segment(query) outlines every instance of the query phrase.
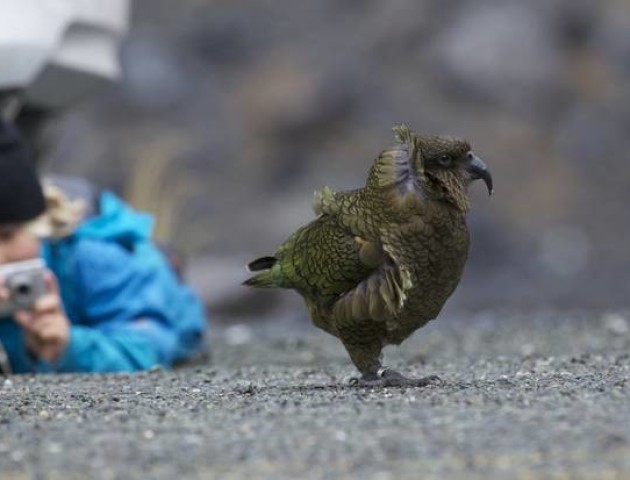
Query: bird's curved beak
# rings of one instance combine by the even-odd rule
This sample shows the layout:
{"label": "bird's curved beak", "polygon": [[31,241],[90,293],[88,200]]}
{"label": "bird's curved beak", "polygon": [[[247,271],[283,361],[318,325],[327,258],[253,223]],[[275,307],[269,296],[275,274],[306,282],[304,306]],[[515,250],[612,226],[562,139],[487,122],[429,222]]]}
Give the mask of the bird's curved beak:
{"label": "bird's curved beak", "polygon": [[492,177],[487,167],[483,161],[470,150],[467,154],[468,163],[466,169],[470,172],[472,180],[482,179],[486,185],[489,195],[492,195],[493,191],[493,182]]}

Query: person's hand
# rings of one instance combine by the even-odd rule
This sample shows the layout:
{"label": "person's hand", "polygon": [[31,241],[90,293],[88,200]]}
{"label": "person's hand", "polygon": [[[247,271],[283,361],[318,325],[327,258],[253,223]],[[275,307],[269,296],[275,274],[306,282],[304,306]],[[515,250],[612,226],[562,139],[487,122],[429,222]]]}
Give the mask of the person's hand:
{"label": "person's hand", "polygon": [[57,361],[65,350],[68,344],[70,336],[70,323],[65,313],[58,289],[57,281],[53,273],[47,269],[44,275],[47,289],[47,293],[37,300],[32,310],[22,310],[15,313],[15,321],[24,329],[26,345],[31,354],[38,358],[53,363]]}

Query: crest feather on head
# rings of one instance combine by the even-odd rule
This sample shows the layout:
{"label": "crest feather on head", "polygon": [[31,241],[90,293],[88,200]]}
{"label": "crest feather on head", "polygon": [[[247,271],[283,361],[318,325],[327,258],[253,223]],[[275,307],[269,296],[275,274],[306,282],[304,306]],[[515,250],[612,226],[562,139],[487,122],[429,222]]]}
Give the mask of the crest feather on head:
{"label": "crest feather on head", "polygon": [[406,146],[409,153],[410,161],[416,172],[420,174],[424,173],[424,166],[422,161],[421,148],[421,142],[419,136],[404,123],[393,125],[393,131],[397,142],[404,146]]}

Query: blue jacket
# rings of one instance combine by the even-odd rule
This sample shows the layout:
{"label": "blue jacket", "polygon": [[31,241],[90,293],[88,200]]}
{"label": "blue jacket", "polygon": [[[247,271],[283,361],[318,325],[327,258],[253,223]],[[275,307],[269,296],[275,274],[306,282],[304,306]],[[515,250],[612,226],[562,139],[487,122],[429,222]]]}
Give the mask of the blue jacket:
{"label": "blue jacket", "polygon": [[34,360],[25,349],[21,329],[10,319],[0,319],[0,338],[8,354],[14,372],[116,372],[142,370],[157,366],[169,367],[175,362],[184,360],[202,349],[206,320],[202,304],[197,296],[179,281],[161,252],[150,239],[153,221],[149,215],[134,211],[113,194],[106,192],[100,198],[100,214],[87,220],[70,236],[61,240],[42,243],[42,254],[47,264],[57,277],[64,306],[71,323],[70,342],[65,352],[55,365]]}

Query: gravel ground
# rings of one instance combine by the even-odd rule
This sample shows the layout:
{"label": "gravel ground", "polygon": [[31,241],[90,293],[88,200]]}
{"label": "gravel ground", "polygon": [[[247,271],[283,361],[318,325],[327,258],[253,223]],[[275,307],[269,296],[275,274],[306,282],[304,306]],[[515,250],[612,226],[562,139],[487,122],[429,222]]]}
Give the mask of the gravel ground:
{"label": "gravel ground", "polygon": [[421,330],[401,348],[388,351],[387,362],[412,375],[439,374],[445,385],[422,388],[374,390],[347,386],[353,371],[338,342],[315,329],[276,324],[214,328],[213,361],[168,372],[159,370],[133,375],[103,375],[17,376],[0,383],[0,476],[4,479],[41,478],[357,478],[371,479],[406,478],[582,478],[613,479],[630,478],[630,334],[626,317],[618,314],[487,313],[465,318],[442,319]]}

